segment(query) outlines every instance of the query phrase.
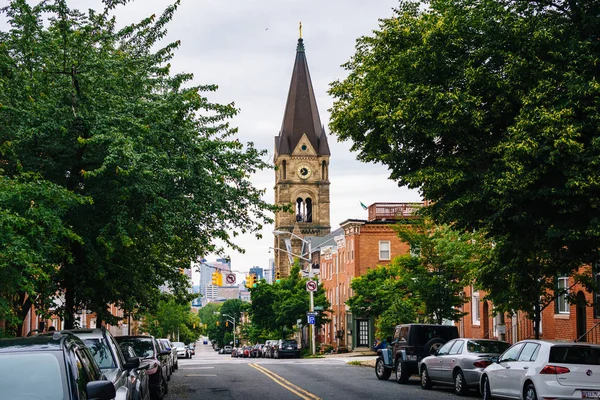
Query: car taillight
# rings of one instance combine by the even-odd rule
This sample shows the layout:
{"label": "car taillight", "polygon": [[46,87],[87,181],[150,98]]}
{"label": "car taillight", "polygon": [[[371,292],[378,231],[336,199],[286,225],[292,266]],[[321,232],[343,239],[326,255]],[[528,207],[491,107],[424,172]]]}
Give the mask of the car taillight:
{"label": "car taillight", "polygon": [[571,371],[566,367],[556,366],[550,365],[546,365],[540,372],[540,374],[552,374],[556,375],[568,373]]}
{"label": "car taillight", "polygon": [[490,360],[479,360],[473,363],[474,367],[481,368],[485,368],[492,363],[491,362]]}

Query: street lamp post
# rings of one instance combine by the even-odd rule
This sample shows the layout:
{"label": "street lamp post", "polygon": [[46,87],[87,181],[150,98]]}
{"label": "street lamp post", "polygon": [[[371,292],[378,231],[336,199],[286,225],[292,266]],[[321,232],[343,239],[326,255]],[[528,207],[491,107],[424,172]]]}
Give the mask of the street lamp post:
{"label": "street lamp post", "polygon": [[235,335],[236,329],[236,325],[235,318],[227,314],[222,314],[228,321],[233,323],[233,344],[234,348],[236,346]]}
{"label": "street lamp post", "polygon": [[[272,232],[276,235],[289,234],[299,239],[304,243],[307,243],[308,247],[308,257],[312,257],[311,239],[306,240],[303,238],[291,232],[276,230]],[[314,324],[309,324],[310,335],[311,339],[311,353],[314,357],[316,351],[315,329]],[[309,292],[310,299],[309,308],[309,312],[312,314],[314,311],[314,294],[311,289]],[[309,274],[309,281],[313,280],[312,279],[312,260],[309,258],[305,258],[303,256],[298,257],[308,262]]]}

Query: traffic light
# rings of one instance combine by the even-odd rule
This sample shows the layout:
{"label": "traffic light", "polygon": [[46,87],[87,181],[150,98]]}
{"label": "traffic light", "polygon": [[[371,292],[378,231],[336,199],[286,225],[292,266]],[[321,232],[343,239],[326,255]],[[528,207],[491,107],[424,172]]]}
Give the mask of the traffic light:
{"label": "traffic light", "polygon": [[216,271],[212,273],[212,279],[211,281],[212,285],[217,286],[218,286],[219,275],[220,274]]}
{"label": "traffic light", "polygon": [[219,272],[217,272],[217,286],[223,286],[223,274]]}
{"label": "traffic light", "polygon": [[226,327],[230,326],[229,325],[229,321],[226,321]]}
{"label": "traffic light", "polygon": [[278,282],[280,282],[281,275],[279,270],[277,270],[275,275],[277,283]]}
{"label": "traffic light", "polygon": [[252,287],[257,287],[258,279],[256,278],[258,278],[256,274],[253,274],[252,277]]}
{"label": "traffic light", "polygon": [[216,321],[216,326],[219,326],[219,321]]}
{"label": "traffic light", "polygon": [[248,275],[246,278],[246,287],[249,288],[253,287],[254,285],[254,275]]}

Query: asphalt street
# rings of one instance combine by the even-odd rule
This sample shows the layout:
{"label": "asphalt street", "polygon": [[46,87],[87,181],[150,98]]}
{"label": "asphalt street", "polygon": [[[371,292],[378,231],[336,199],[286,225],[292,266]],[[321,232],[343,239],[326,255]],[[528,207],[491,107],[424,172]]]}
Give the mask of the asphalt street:
{"label": "asphalt street", "polygon": [[[437,388],[427,391],[420,388],[418,377],[412,377],[408,385],[399,385],[391,378],[387,381],[380,381],[375,377],[374,368],[356,365],[360,361],[373,360],[374,356],[358,357],[327,357],[311,359],[253,359],[233,358],[228,355],[220,355],[208,345],[202,345],[201,341],[196,348],[196,355],[191,359],[179,359],[179,367],[169,383],[169,392],[165,400],[185,399],[248,400],[259,400],[276,399],[280,400],[297,399],[314,400],[318,399],[347,400],[370,399],[458,400],[450,388]],[[467,397],[476,399],[480,396],[474,392]]]}

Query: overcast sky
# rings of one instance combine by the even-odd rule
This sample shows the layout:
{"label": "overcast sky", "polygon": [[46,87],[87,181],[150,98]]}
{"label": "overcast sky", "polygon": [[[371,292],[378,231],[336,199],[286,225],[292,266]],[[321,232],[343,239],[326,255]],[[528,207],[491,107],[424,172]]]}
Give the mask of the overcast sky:
{"label": "overcast sky", "polygon": [[[388,179],[389,173],[384,166],[362,163],[356,160],[356,154],[349,152],[350,142],[339,143],[329,129],[329,110],[333,100],[326,94],[330,83],[345,76],[345,71],[341,67],[354,53],[356,38],[367,35],[378,28],[378,19],[392,16],[392,9],[398,5],[398,0],[183,0],[168,28],[167,41],[182,40],[172,62],[173,72],[194,73],[194,84],[217,84],[219,88],[217,92],[208,96],[212,102],[225,103],[233,102],[241,112],[231,123],[239,128],[239,139],[244,142],[253,141],[257,148],[269,149],[268,160],[272,161],[274,140],[280,129],[295,56],[300,20],[308,63],[322,123],[326,126],[331,152],[330,166],[331,196],[331,229],[337,229],[340,223],[349,218],[366,218],[368,213],[360,207],[360,203],[421,201],[419,193],[402,188]],[[264,229],[264,239],[258,242],[252,237],[243,237],[237,242],[246,249],[245,255],[231,250],[232,269],[245,272],[252,266],[268,267],[268,261],[272,256],[267,249],[273,244],[272,225]],[[172,0],[136,0],[116,9],[117,22],[121,25],[137,21],[154,13],[159,15]],[[253,177],[254,186],[267,189],[265,200],[273,202],[274,171],[266,171]],[[100,0],[69,0],[70,7],[84,10],[90,7],[98,8]],[[0,0],[0,6],[6,4],[8,0]],[[209,257],[207,261],[213,261],[216,257]]]}

